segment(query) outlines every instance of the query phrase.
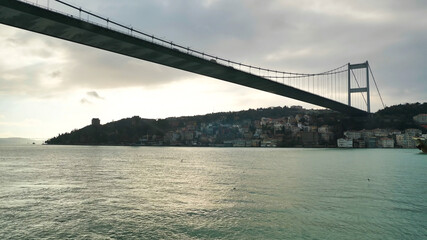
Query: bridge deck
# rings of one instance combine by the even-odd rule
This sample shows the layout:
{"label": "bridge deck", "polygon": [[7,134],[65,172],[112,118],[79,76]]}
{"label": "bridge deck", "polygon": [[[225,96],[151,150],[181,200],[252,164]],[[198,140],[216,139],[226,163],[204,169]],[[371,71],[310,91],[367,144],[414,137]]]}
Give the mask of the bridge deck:
{"label": "bridge deck", "polygon": [[70,16],[65,15],[15,0],[0,0],[0,23],[73,42],[144,60],[202,75],[249,87],[302,101],[334,110],[351,115],[367,115],[365,111],[307,92],[245,72],[171,48],[164,46],[119,32],[94,24],[83,21]]}

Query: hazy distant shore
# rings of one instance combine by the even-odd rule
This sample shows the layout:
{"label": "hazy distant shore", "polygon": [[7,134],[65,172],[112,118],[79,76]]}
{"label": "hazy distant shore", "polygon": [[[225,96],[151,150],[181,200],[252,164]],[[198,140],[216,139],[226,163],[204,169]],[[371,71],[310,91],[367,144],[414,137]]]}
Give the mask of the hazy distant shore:
{"label": "hazy distant shore", "polygon": [[40,145],[40,144],[44,143],[44,140],[33,139],[27,138],[0,138],[0,145],[32,145],[33,143],[36,144]]}

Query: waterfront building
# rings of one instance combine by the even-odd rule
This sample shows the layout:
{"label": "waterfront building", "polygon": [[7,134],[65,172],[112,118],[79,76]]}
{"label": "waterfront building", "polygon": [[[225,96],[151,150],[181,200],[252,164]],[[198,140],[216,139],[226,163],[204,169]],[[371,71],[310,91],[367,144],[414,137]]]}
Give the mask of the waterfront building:
{"label": "waterfront building", "polygon": [[275,139],[265,139],[261,141],[261,147],[276,147],[277,145],[277,143]]}
{"label": "waterfront building", "polygon": [[367,137],[366,145],[367,148],[376,148],[377,146],[377,138],[375,137],[369,137],[368,139]]}
{"label": "waterfront building", "polygon": [[231,140],[226,140],[226,142],[225,140],[221,146],[226,147],[233,147],[233,141]]}
{"label": "waterfront building", "polygon": [[252,145],[250,146],[255,147],[260,147],[261,143],[261,141],[259,140],[252,140]]}
{"label": "waterfront building", "polygon": [[402,134],[396,135],[396,145],[397,145],[403,148],[414,148],[415,146],[415,141],[413,141],[412,137],[409,135],[405,133],[406,134]]}
{"label": "waterfront building", "polygon": [[370,137],[374,137],[374,132],[371,130],[364,130],[366,129],[359,131],[361,133],[361,137],[365,139],[365,142],[366,140],[367,142]]}
{"label": "waterfront building", "polygon": [[407,137],[407,135],[403,134],[396,134],[395,137],[396,141],[396,145],[403,148],[407,148],[408,144]]}
{"label": "waterfront building", "polygon": [[362,137],[362,133],[358,131],[346,131],[345,133],[344,131],[344,136],[350,139],[360,139]]}
{"label": "waterfront building", "polygon": [[405,134],[406,134],[411,137],[413,137],[420,136],[422,133],[422,131],[418,129],[414,129],[410,128],[412,129],[407,129],[405,130]]}
{"label": "waterfront building", "polygon": [[378,129],[374,129],[373,132],[375,137],[387,137],[389,133],[388,132],[386,129],[382,129],[376,128]]}
{"label": "waterfront building", "polygon": [[390,130],[389,133],[389,135],[396,135],[401,134],[401,131],[397,130]]}
{"label": "waterfront building", "polygon": [[301,140],[303,145],[306,146],[313,146],[318,145],[319,139],[319,134],[316,132],[301,132]]}
{"label": "waterfront building", "polygon": [[412,137],[416,137],[421,135],[422,133],[422,131],[418,129],[406,129],[404,133],[396,135],[396,145],[403,148],[415,148],[416,143],[415,142]]}
{"label": "waterfront building", "polygon": [[384,137],[379,140],[379,147],[386,148],[394,148],[394,140],[392,138],[388,138]]}
{"label": "waterfront building", "polygon": [[241,139],[236,139],[238,140],[233,140],[232,143],[233,143],[233,147],[246,147],[246,141]]}
{"label": "waterfront building", "polygon": [[364,140],[360,139],[354,139],[353,142],[354,147],[357,148],[366,148],[366,142]]}
{"label": "waterfront building", "polygon": [[329,132],[325,133],[322,133],[320,134],[321,138],[321,140],[328,143],[332,141],[333,141],[335,136],[333,132]]}
{"label": "waterfront building", "polygon": [[338,148],[353,148],[353,139],[338,138],[340,139],[337,140],[337,144]]}

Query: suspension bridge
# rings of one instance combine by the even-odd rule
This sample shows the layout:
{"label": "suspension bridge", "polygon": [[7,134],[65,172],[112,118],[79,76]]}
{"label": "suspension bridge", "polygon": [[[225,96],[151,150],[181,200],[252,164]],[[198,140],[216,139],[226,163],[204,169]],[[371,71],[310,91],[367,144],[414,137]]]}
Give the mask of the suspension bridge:
{"label": "suspension bridge", "polygon": [[328,71],[317,73],[298,73],[274,70],[255,66],[226,59],[165,40],[111,20],[60,0],[45,0],[43,5],[41,0],[31,2],[20,0],[0,0],[0,23],[22,29],[108,51],[214,78],[275,94],[320,106],[354,116],[366,116],[370,111],[371,102],[370,95],[371,90],[370,81],[374,83],[382,104],[384,105],[372,70],[368,62],[353,64],[348,63]]}

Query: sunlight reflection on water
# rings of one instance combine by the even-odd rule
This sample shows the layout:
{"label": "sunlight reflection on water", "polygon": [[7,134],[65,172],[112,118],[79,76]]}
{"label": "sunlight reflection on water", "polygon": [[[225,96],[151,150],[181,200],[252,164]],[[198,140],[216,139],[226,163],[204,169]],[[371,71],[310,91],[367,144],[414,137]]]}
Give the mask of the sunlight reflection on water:
{"label": "sunlight reflection on water", "polygon": [[213,148],[97,147],[71,146],[34,146],[6,147],[0,146],[0,174],[1,178],[0,195],[0,239],[70,238],[81,239],[261,239],[353,239],[358,236],[363,239],[421,239],[427,237],[427,176],[427,159],[425,155],[416,154],[414,150],[380,150],[293,149]]}

